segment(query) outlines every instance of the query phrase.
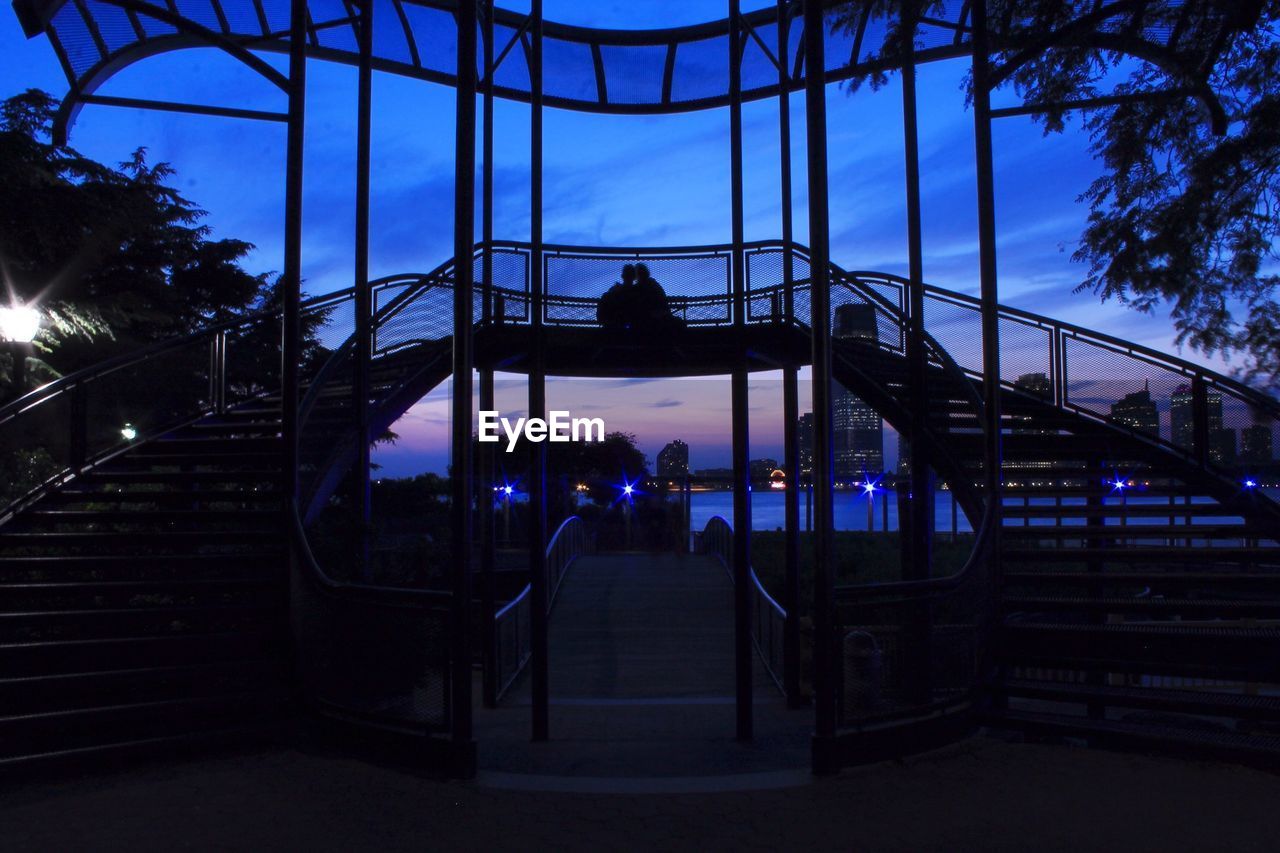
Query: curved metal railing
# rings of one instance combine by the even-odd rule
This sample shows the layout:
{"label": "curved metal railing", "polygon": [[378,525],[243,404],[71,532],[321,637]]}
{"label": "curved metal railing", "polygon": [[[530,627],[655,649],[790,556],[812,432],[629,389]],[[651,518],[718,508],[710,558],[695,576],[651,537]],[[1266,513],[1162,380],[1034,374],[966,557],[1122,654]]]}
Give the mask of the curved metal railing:
{"label": "curved metal railing", "polygon": [[[1280,426],[1280,401],[1207,367],[1148,347],[1020,309],[1000,305],[997,312],[1001,338],[1002,387],[1034,396],[1061,410],[1115,426],[1226,477],[1234,476],[1249,458],[1246,449],[1257,455]],[[725,244],[681,248],[617,249],[548,244],[545,248],[543,323],[550,326],[596,326],[595,305],[623,263],[642,261],[651,265],[675,312],[691,327],[728,325],[733,323],[731,284],[732,247]],[[744,243],[748,290],[746,306],[748,323],[781,322],[808,327],[809,258],[803,247],[772,241]],[[932,361],[944,357],[974,381],[982,379],[980,299],[950,290],[926,284],[923,319]],[[832,265],[833,282],[867,300],[875,300],[881,320],[879,346],[901,351],[910,309],[907,279],[884,273],[842,270]],[[495,241],[491,250],[501,259],[491,283],[505,310],[494,314],[497,322],[520,323],[529,321],[528,243]],[[1161,414],[1154,417],[1134,416],[1131,406],[1145,390]],[[789,250],[794,271],[792,286],[784,285],[784,260]]]}
{"label": "curved metal railing", "polygon": [[[47,384],[0,408],[0,446],[9,457],[0,460],[9,470],[0,491],[0,522],[6,519],[52,489],[143,442],[211,414],[215,414],[272,392],[278,359],[279,312],[265,311],[122,354]],[[306,300],[302,307],[304,323],[312,327],[318,349],[322,351],[337,338],[340,342],[348,336],[346,328],[334,328],[333,316],[352,303],[354,291],[347,289]]]}
{"label": "curved metal railing", "polygon": [[293,561],[291,592],[291,622],[296,643],[298,669],[308,700],[325,713],[354,722],[428,735],[448,732],[451,720],[451,669],[453,664],[449,630],[453,597],[447,592],[345,583],[332,580],[314,558],[297,503],[293,503],[290,514]]}
{"label": "curved metal railing", "polygon": [[[749,576],[752,589],[750,622],[753,642],[768,673],[780,692],[785,693],[784,678],[785,656],[784,640],[787,612],[765,589],[754,569],[750,568]],[[733,584],[733,532],[730,523],[721,516],[713,516],[707,523],[701,535],[702,552],[717,557],[722,563]]]}
{"label": "curved metal railing", "polygon": [[[530,630],[532,621],[532,583],[525,586],[518,595],[494,614],[491,629],[494,633],[494,683],[496,687],[496,696],[499,701],[514,682],[528,662],[532,653]],[[547,612],[551,611],[563,579],[570,565],[585,552],[585,527],[580,517],[574,515],[565,520],[552,537],[546,550],[547,584]]]}

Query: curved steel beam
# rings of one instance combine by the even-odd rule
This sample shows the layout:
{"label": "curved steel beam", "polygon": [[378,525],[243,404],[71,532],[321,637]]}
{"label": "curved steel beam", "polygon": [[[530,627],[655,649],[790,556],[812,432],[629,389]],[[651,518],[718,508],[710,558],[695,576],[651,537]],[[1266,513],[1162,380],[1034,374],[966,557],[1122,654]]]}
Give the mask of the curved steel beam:
{"label": "curved steel beam", "polygon": [[[79,78],[70,80],[72,88],[63,99],[54,119],[52,131],[56,143],[65,144],[70,129],[84,105],[83,96],[92,94],[119,71],[143,59],[164,53],[195,47],[216,47],[241,62],[284,92],[288,90],[288,78],[236,40],[201,25],[169,10],[141,0],[101,0],[135,15],[144,15],[173,27],[180,32],[173,34],[147,37],[107,56]],[[70,68],[66,67],[70,79]]]}

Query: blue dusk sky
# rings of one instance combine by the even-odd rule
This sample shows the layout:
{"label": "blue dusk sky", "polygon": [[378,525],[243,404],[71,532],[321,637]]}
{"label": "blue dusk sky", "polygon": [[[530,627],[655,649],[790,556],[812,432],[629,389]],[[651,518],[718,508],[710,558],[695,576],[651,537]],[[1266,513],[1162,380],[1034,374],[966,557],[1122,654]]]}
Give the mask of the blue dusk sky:
{"label": "blue dusk sky", "polygon": [[[545,117],[545,237],[549,242],[627,246],[691,245],[729,241],[728,110],[721,109],[671,116],[627,117],[548,110]],[[1174,333],[1166,315],[1145,315],[1073,290],[1088,271],[1070,260],[1088,212],[1076,199],[1100,172],[1077,121],[1063,134],[1047,136],[1028,117],[1000,120],[995,127],[1001,301],[1173,352]],[[206,211],[215,235],[246,239],[257,246],[247,264],[255,272],[281,268],[285,128],[277,124],[89,106],[72,129],[70,143],[83,153],[108,164],[125,160],[137,146],[177,169],[176,183]],[[372,271],[375,276],[433,269],[452,254],[454,92],[443,86],[378,74],[374,91]],[[906,273],[900,88],[895,78],[880,91],[828,88],[832,259],[846,269]],[[968,294],[978,292],[972,122],[961,87],[968,63],[953,61],[924,66],[920,75],[922,186],[926,280]],[[355,124],[355,70],[315,61],[308,67],[304,268],[306,290],[316,294],[349,286],[352,272]],[[592,409],[613,429],[632,430],[651,459],[670,437],[690,442],[694,467],[723,466],[728,458],[727,382],[696,380],[632,383],[557,380],[548,391],[555,408]],[[99,93],[278,110],[284,107],[281,93],[217,51],[204,49],[154,57],[119,73]],[[767,100],[745,106],[747,239],[780,237],[777,103]],[[527,240],[529,223],[528,106],[497,102],[495,235],[500,239]],[[710,0],[545,1],[547,19],[613,28],[671,26],[724,17],[727,3]],[[423,400],[396,428],[402,441],[378,454],[389,475],[443,469],[447,452],[447,385]],[[12,11],[0,11],[0,97],[35,86],[61,97],[67,84],[47,39],[26,40]],[[753,403],[752,456],[781,455],[781,396],[776,376],[761,375]],[[793,98],[796,237],[807,243],[803,97]],[[499,407],[514,412],[523,408],[523,389],[514,381],[504,383]]]}

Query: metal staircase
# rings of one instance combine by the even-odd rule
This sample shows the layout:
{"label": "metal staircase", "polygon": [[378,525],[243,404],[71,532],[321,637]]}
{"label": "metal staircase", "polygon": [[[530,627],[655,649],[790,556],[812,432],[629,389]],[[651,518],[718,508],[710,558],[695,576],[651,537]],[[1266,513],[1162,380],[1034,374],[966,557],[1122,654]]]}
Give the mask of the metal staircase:
{"label": "metal staircase", "polygon": [[[68,376],[0,410],[0,446],[38,449],[39,477],[0,502],[0,767],[173,745],[256,730],[301,702],[357,721],[431,733],[449,725],[448,593],[384,588],[335,581],[310,553],[304,527],[336,492],[354,460],[352,294],[346,290],[306,304],[317,340],[303,372],[298,508],[285,505],[280,490],[280,398],[257,373],[277,334],[274,314],[221,326]],[[840,724],[867,743],[911,740],[924,720],[955,736],[962,719],[1111,743],[1170,746],[1254,760],[1280,755],[1280,509],[1214,458],[1204,403],[1215,395],[1273,425],[1280,405],[1193,364],[1024,312],[1002,309],[1002,332],[1012,373],[1002,381],[1005,456],[1000,535],[986,523],[992,504],[983,485],[981,370],[974,357],[978,306],[968,297],[930,287],[926,292],[928,451],[933,466],[977,530],[971,559],[958,575],[837,589],[841,636],[871,639],[897,663],[876,703],[863,705],[852,691],[841,699]],[[709,374],[733,366],[732,301],[714,278],[728,270],[728,246],[644,253],[548,246],[547,335],[588,376],[644,356],[646,343],[595,330],[594,302],[556,277],[580,268],[591,289],[624,260],[649,259],[686,325],[674,349],[707,362],[663,367]],[[375,284],[369,435],[378,435],[449,373],[451,264],[428,275],[386,279]],[[873,304],[878,333],[835,340],[835,378],[905,430],[910,402],[905,359],[906,283],[895,277],[833,270],[833,304]],[[761,365],[803,358],[808,327],[807,258],[794,247],[792,284],[782,282],[784,246],[765,242],[748,247],[748,330]],[[1187,435],[1142,428],[1114,415],[1112,398],[1081,395],[1082,363],[1130,385],[1149,379],[1187,384],[1198,405]],[[488,362],[519,370],[531,311],[527,246],[495,245],[494,322],[480,328]],[[852,640],[836,657],[845,678],[865,649]],[[998,539],[1001,572],[989,558]],[[670,355],[674,341],[650,342]]]}

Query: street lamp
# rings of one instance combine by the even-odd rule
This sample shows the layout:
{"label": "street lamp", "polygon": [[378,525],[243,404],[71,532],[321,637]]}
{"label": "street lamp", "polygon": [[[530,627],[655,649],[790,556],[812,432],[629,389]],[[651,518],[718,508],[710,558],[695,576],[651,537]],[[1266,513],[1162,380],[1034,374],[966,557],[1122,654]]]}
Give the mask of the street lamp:
{"label": "street lamp", "polygon": [[0,339],[12,357],[14,397],[21,397],[25,390],[26,359],[33,354],[33,342],[39,331],[41,321],[40,312],[34,307],[15,302],[7,307],[0,307]]}

